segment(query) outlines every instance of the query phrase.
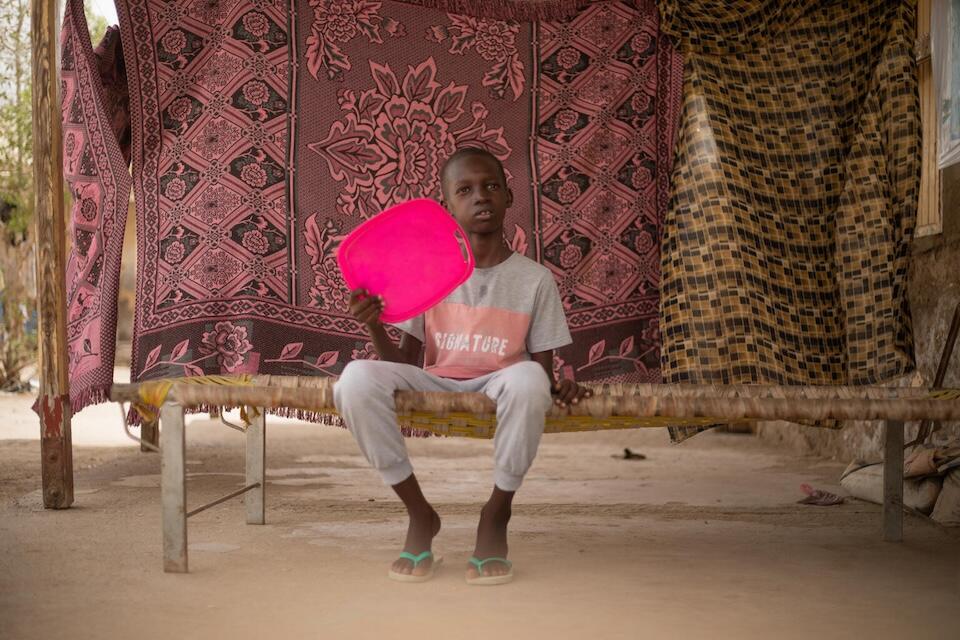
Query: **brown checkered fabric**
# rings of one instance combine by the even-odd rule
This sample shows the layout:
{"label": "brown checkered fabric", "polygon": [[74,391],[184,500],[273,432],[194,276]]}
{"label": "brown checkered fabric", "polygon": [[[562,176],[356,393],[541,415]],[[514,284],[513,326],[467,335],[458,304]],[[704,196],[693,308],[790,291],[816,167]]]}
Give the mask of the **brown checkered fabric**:
{"label": "brown checkered fabric", "polygon": [[[912,46],[915,23],[915,3],[896,0],[864,0],[860,2],[661,0],[662,30],[677,39],[684,58],[684,94],[670,206],[663,226],[661,303],[662,367],[665,382],[815,384],[871,384],[912,371],[914,358],[906,285],[909,242],[914,228],[920,164],[919,104]],[[674,441],[683,440],[704,428],[671,428]]]}

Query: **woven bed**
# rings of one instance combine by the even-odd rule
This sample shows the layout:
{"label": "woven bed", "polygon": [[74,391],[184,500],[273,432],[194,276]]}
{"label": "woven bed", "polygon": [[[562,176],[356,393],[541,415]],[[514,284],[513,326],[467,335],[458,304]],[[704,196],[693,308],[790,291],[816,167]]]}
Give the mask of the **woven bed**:
{"label": "woven bed", "polygon": [[[187,518],[243,494],[247,524],[265,524],[266,412],[337,422],[333,398],[334,378],[266,376],[201,376],[113,386],[109,395],[114,402],[132,402],[147,424],[161,423],[161,489],[163,536],[163,564],[165,572],[184,573],[188,571]],[[788,420],[837,425],[839,420],[882,420],[884,449],[884,498],[882,524],[883,540],[900,541],[903,533],[903,469],[904,421],[921,420],[960,420],[960,390],[932,390],[916,388],[719,385],[642,384],[638,385],[592,385],[594,396],[569,407],[553,406],[548,413],[546,432],[561,432],[683,425],[688,426],[756,420]],[[239,406],[245,410],[245,450],[246,486],[192,510],[187,508],[186,439],[185,411]],[[484,395],[473,393],[397,392],[396,401],[399,424],[408,430],[442,435],[490,438],[495,431],[495,404]]]}
{"label": "woven bed", "polygon": [[[839,426],[838,420],[945,420],[960,419],[960,390],[936,390],[863,386],[790,386],[651,384],[588,384],[595,395],[571,407],[553,406],[548,413],[545,432],[552,433],[616,429],[665,427],[672,425],[693,426],[761,420],[813,421],[824,426]],[[168,399],[190,410],[241,406],[266,408],[268,412],[317,421],[336,422],[338,417],[333,400],[334,377],[258,376],[209,376],[169,379],[131,385],[113,385],[112,400],[133,402],[146,415],[152,415]],[[427,432],[438,435],[483,438],[492,438],[496,428],[495,403],[481,393],[398,392],[396,398],[399,426],[417,432]]]}

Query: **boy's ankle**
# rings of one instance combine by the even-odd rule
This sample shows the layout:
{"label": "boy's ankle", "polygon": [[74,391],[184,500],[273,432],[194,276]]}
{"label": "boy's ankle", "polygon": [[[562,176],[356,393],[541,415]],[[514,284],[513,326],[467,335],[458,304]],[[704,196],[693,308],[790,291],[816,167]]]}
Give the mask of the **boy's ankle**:
{"label": "boy's ankle", "polygon": [[510,504],[492,504],[488,502],[481,508],[481,517],[493,519],[498,521],[509,520],[512,514],[512,509]]}
{"label": "boy's ankle", "polygon": [[407,511],[410,518],[419,520],[428,519],[432,519],[436,514],[436,513],[432,506],[428,503],[424,503],[423,505],[407,506]]}

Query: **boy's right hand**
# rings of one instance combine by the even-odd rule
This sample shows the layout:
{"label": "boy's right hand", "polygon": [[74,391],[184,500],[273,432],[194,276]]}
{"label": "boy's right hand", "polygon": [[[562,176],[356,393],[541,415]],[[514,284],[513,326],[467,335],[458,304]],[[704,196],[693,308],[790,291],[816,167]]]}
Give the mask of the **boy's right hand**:
{"label": "boy's right hand", "polygon": [[349,303],[350,313],[359,321],[368,327],[374,327],[380,324],[380,316],[383,310],[383,301],[381,296],[372,296],[366,289],[357,289],[351,291]]}

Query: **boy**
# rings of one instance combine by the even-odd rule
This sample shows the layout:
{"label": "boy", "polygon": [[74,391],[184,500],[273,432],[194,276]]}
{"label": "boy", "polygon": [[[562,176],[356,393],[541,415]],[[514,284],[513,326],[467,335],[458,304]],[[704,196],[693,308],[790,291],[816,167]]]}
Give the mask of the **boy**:
{"label": "boy", "polygon": [[[468,584],[499,584],[511,581],[514,572],[507,556],[507,529],[513,497],[535,456],[553,393],[558,404],[576,403],[590,393],[571,380],[553,381],[553,350],[572,342],[554,279],[546,268],[512,251],[503,239],[503,221],[513,197],[499,159],[483,149],[463,148],[454,153],[441,168],[442,204],[451,212],[468,236],[477,267],[469,279],[444,300],[421,316],[397,325],[403,332],[399,345],[392,343],[379,319],[383,301],[360,289],[351,293],[350,312],[366,326],[380,359],[350,362],[335,387],[335,404],[365,456],[406,505],[410,520],[404,549],[389,571],[391,579],[416,583],[430,578],[441,559],[432,557],[431,542],[440,529],[440,518],[424,497],[412,469],[396,419],[393,395],[395,390],[483,392],[497,403],[498,424],[494,439],[495,483],[491,496],[481,512],[475,551],[466,568]],[[424,369],[414,366],[426,341]]]}

